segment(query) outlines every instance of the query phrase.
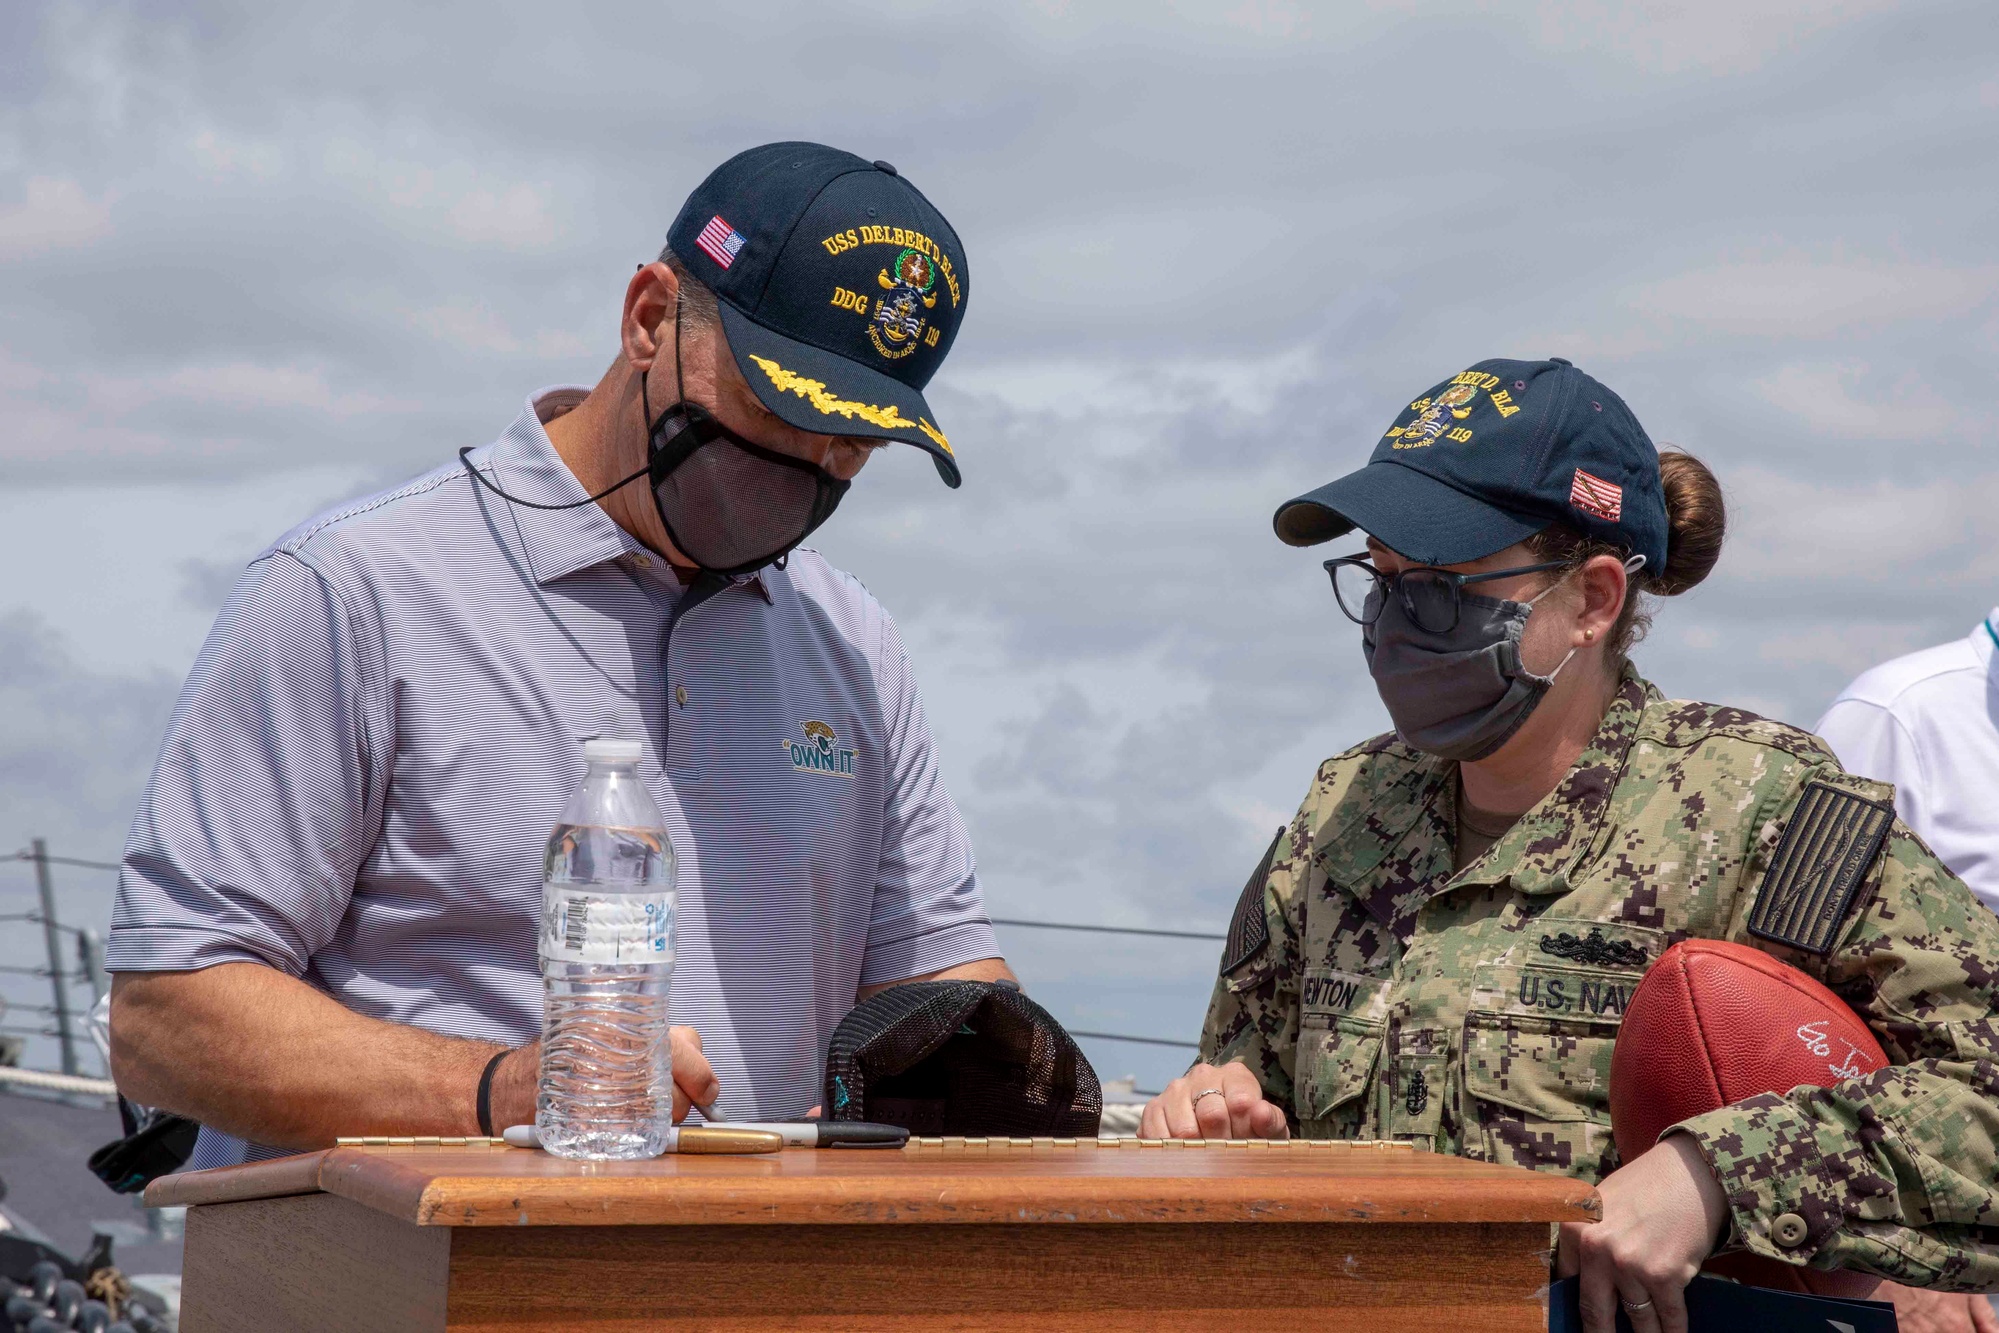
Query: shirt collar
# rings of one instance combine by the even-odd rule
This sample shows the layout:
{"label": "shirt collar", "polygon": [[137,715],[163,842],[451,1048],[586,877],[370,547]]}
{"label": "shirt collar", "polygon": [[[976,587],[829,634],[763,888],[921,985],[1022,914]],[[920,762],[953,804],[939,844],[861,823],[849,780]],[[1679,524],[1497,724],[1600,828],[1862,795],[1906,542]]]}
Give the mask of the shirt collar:
{"label": "shirt collar", "polygon": [[[519,499],[546,505],[576,505],[566,509],[540,509],[506,502],[482,489],[481,498],[506,508],[520,537],[531,572],[542,587],[585,568],[630,555],[651,555],[640,541],[614,522],[600,505],[584,502],[590,495],[561,458],[546,434],[545,423],[582,402],[592,390],[581,385],[558,385],[530,394],[521,413],[475,464],[484,468],[497,485]],[[768,604],[772,597],[761,571],[730,580],[735,584],[750,584]]]}
{"label": "shirt collar", "polygon": [[1995,660],[1995,652],[1999,652],[1999,607],[1995,607],[1991,613],[1971,632],[1970,639],[1978,660],[1989,668]]}
{"label": "shirt collar", "polygon": [[1452,874],[1456,764],[1380,738],[1378,764],[1397,765],[1378,774],[1382,784],[1331,836],[1321,840],[1318,855],[1330,881],[1344,885],[1384,927],[1406,942],[1416,915],[1431,897],[1462,888],[1505,883],[1522,894],[1543,895],[1567,890],[1573,870],[1605,835],[1607,811],[1647,707],[1662,697],[1627,660],[1607,712],[1592,739],[1557,788],[1541,800],[1463,874]]}
{"label": "shirt collar", "polygon": [[1663,697],[1626,661],[1617,688],[1597,732],[1557,788],[1528,811],[1462,879],[1452,880],[1452,887],[1507,879],[1517,892],[1533,895],[1567,891],[1571,869],[1587,857],[1602,835],[1611,798],[1621,778],[1647,706]]}

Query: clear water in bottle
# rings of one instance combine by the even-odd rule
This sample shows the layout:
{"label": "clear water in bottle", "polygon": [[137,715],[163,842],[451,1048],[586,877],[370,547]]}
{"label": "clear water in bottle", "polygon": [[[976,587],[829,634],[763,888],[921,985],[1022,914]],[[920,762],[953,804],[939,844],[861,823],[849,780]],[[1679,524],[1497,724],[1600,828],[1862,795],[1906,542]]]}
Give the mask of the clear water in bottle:
{"label": "clear water in bottle", "polygon": [[602,1160],[659,1156],[668,1142],[672,1107],[669,1008],[673,963],[676,860],[656,807],[638,774],[638,742],[593,739],[584,746],[589,771],[548,843],[539,953],[544,985],[544,1015],[536,1122],[542,1148],[559,1156]]}

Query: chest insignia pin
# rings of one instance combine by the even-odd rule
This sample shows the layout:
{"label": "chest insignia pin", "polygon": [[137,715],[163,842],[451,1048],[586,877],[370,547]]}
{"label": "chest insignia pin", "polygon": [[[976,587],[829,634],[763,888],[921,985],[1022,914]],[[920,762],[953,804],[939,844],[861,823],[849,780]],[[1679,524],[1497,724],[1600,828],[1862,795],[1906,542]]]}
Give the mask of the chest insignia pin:
{"label": "chest insignia pin", "polygon": [[1427,1105],[1429,1090],[1421,1069],[1412,1072],[1406,1087],[1404,1101],[1405,1111],[1412,1116],[1420,1115]]}
{"label": "chest insignia pin", "polygon": [[1643,966],[1650,956],[1647,951],[1624,940],[1607,940],[1599,929],[1592,928],[1587,937],[1580,938],[1568,932],[1542,936],[1539,941],[1539,949],[1547,954],[1593,965]]}

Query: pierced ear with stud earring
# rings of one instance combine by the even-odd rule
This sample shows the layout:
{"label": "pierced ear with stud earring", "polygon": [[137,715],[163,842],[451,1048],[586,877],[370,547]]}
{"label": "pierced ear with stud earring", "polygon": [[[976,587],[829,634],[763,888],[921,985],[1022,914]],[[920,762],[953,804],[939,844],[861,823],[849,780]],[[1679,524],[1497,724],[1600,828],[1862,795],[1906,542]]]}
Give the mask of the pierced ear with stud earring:
{"label": "pierced ear with stud earring", "polygon": [[1586,628],[1584,632],[1584,637],[1586,642],[1592,642],[1596,635],[1596,631],[1592,628]]}

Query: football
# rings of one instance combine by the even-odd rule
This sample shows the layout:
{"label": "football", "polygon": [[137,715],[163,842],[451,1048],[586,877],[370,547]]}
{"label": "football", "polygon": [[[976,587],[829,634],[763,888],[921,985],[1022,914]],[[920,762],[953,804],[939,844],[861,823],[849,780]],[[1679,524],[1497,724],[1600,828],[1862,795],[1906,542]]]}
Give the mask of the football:
{"label": "football", "polygon": [[[1784,1092],[1801,1085],[1828,1086],[1878,1070],[1889,1063],[1875,1036],[1851,1009],[1820,982],[1748,945],[1714,940],[1686,940],[1668,949],[1635,988],[1613,1049],[1609,1093],[1613,1135],[1623,1162],[1631,1162],[1655,1145],[1660,1133],[1678,1121],[1767,1092]],[[1709,1270],[1755,1285],[1863,1298],[1879,1280],[1867,1274],[1810,1270],[1738,1252],[1709,1262]]]}

